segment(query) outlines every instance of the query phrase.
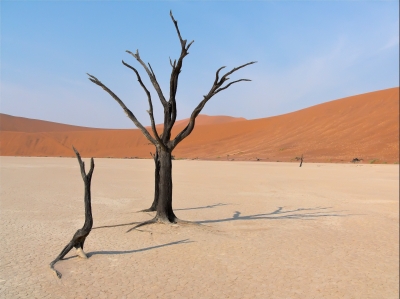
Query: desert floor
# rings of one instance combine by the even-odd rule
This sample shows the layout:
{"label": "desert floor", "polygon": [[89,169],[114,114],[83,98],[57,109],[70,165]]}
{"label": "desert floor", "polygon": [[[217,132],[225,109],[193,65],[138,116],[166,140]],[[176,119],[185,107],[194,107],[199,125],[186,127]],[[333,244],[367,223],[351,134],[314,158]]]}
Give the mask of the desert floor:
{"label": "desert floor", "polygon": [[174,209],[179,218],[192,221],[202,225],[152,225],[126,233],[135,223],[150,219],[151,213],[135,213],[141,209],[149,207],[153,199],[154,169],[152,160],[96,159],[92,183],[92,199],[94,227],[85,244],[88,260],[79,259],[73,250],[54,267],[64,275],[59,280],[48,266],[83,224],[83,184],[77,160],[70,158],[29,158],[1,157],[1,197],[0,298],[273,298],[399,298],[399,165],[305,164],[300,169],[296,163],[173,161],[174,190]]}

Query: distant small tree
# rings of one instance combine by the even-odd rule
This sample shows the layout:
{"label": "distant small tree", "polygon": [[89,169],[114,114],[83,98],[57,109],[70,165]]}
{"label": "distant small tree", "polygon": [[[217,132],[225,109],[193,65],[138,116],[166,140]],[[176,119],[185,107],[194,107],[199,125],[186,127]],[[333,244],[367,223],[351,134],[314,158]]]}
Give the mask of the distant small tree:
{"label": "distant small tree", "polygon": [[225,90],[233,84],[242,81],[252,81],[248,79],[239,79],[223,86],[225,82],[229,81],[229,76],[238,70],[256,62],[249,62],[233,69],[220,77],[220,71],[226,67],[219,68],[216,72],[214,83],[208,93],[203,96],[203,100],[199,103],[192,113],[188,124],[175,138],[171,140],[171,132],[177,116],[176,97],[179,75],[182,68],[183,59],[190,53],[188,51],[194,40],[187,44],[187,40],[183,40],[178,27],[178,23],[170,11],[170,15],[175,27],[181,46],[181,51],[180,56],[177,61],[170,60],[170,64],[172,68],[170,79],[170,85],[169,100],[165,98],[150,64],[146,64],[141,58],[137,49],[136,53],[125,51],[132,55],[143,67],[150,79],[164,108],[164,125],[162,134],[158,133],[156,127],[153,114],[153,105],[150,93],[142,81],[138,71],[130,65],[122,61],[124,65],[132,70],[135,74],[139,83],[147,95],[149,106],[148,113],[150,117],[152,134],[138,121],[134,114],[130,111],[119,97],[99,80],[95,77],[89,74],[89,80],[101,87],[120,105],[126,114],[141,131],[146,138],[156,147],[156,155],[158,155],[159,167],[158,199],[155,218],[140,225],[158,222],[169,223],[174,223],[180,220],[174,214],[172,206],[172,152],[179,143],[192,133],[194,128],[196,119],[208,101],[219,92]]}

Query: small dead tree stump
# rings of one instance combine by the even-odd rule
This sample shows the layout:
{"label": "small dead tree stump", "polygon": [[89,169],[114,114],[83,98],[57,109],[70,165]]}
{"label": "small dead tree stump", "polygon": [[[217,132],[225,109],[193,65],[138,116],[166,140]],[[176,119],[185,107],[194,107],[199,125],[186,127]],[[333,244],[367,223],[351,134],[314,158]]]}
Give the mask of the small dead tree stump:
{"label": "small dead tree stump", "polygon": [[77,255],[82,258],[87,259],[87,257],[83,250],[84,243],[92,228],[93,224],[93,220],[91,206],[91,180],[94,168],[94,161],[91,157],[91,165],[88,174],[86,174],[85,165],[80,156],[79,152],[73,147],[73,149],[80,165],[81,174],[84,182],[85,190],[84,198],[85,212],[85,222],[82,228],[76,231],[72,239],[65,247],[57,257],[55,260],[50,263],[50,268],[54,271],[58,278],[62,278],[62,274],[54,268],[54,264],[60,260],[74,247],[76,248]]}
{"label": "small dead tree stump", "polygon": [[353,163],[357,163],[361,161],[363,159],[354,158],[351,162]]}
{"label": "small dead tree stump", "polygon": [[303,161],[303,153],[300,159],[300,163],[299,167],[302,167]]}

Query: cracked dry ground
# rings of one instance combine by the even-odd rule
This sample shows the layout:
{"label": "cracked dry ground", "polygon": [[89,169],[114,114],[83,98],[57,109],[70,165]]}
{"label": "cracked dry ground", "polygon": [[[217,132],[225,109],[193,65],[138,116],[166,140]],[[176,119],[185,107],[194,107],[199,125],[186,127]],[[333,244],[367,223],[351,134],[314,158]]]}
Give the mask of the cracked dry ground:
{"label": "cracked dry ground", "polygon": [[47,266],[69,241],[75,231],[83,225],[83,184],[76,159],[64,158],[27,158],[1,157],[1,197],[0,298],[273,298],[398,298],[399,286],[399,165],[370,165],[304,164],[302,168],[290,163],[179,161],[173,161],[174,193],[174,209],[179,218],[196,222],[201,225],[170,225],[156,224],[126,233],[136,222],[150,219],[152,214],[135,212],[150,206],[153,196],[153,160],[95,159],[96,166],[92,182],[92,199],[94,227],[85,244],[85,251],[90,258],[82,260],[72,251],[54,266],[64,275],[59,280]]}

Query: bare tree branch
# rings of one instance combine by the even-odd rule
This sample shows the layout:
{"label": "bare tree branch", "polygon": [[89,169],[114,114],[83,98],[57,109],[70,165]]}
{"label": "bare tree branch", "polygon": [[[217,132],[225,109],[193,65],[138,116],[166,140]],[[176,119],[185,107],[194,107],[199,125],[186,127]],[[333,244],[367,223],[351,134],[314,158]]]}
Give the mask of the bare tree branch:
{"label": "bare tree branch", "polygon": [[85,163],[82,161],[80,153],[78,152],[74,146],[72,146],[73,150],[75,153],[79,163],[82,176],[82,177],[85,182],[88,178],[89,180],[91,179],[94,168],[94,161],[92,156],[91,160],[91,166],[89,171],[87,175],[85,169]]}
{"label": "bare tree branch", "polygon": [[220,83],[223,79],[223,82],[222,83],[229,79],[229,78],[226,77],[228,76],[240,69],[252,64],[257,63],[257,61],[253,61],[248,63],[247,63],[240,66],[232,69],[231,71],[227,73],[221,78]]}
{"label": "bare tree branch", "polygon": [[86,74],[89,76],[89,80],[94,83],[100,86],[101,87],[115,99],[123,109],[126,114],[134,123],[141,131],[145,136],[152,144],[157,145],[157,141],[152,137],[146,129],[137,119],[134,115],[119,98],[118,96],[117,96],[107,87],[100,81],[95,77],[89,74]]}
{"label": "bare tree branch", "polygon": [[178,143],[188,136],[193,130],[195,125],[195,120],[202,110],[207,102],[215,95],[219,92],[226,89],[233,84],[242,81],[252,81],[248,79],[241,79],[234,81],[223,87],[221,86],[229,79],[227,76],[246,66],[256,63],[257,62],[253,61],[242,65],[233,69],[224,75],[219,80],[219,73],[224,67],[219,68],[216,72],[216,78],[213,85],[210,90],[208,94],[204,96],[204,98],[193,111],[190,118],[187,126],[176,136],[174,140],[170,141],[169,147],[172,149],[176,147]]}
{"label": "bare tree branch", "polygon": [[155,123],[153,112],[153,107],[150,93],[142,81],[140,75],[137,70],[133,67],[126,63],[122,60],[122,63],[127,67],[134,71],[137,77],[138,81],[144,90],[148,98],[149,108],[147,111],[150,117],[152,130],[156,140],[158,141],[161,147],[164,147],[164,145],[161,140],[158,134]]}
{"label": "bare tree branch", "polygon": [[152,76],[153,74],[154,79],[156,79],[155,73],[154,72],[149,62],[148,65],[150,69]]}
{"label": "bare tree branch", "polygon": [[234,81],[225,86],[221,88],[218,88],[214,93],[214,95],[221,91],[226,89],[233,84],[241,81],[252,81],[249,79],[240,79],[235,81]]}
{"label": "bare tree branch", "polygon": [[127,50],[126,52],[132,55],[143,67],[147,73],[158,95],[160,100],[164,107],[167,105],[167,101],[166,101],[161,89],[157,81],[153,71],[151,68],[149,69],[144,62],[140,58],[138,50],[137,50],[135,54],[130,51]]}
{"label": "bare tree branch", "polygon": [[175,59],[173,64],[172,61],[170,57],[169,58],[170,64],[173,69],[176,65],[176,61]]}
{"label": "bare tree branch", "polygon": [[91,159],[91,164],[89,172],[87,175],[88,179],[91,180],[94,168],[94,160],[92,156]]}
{"label": "bare tree branch", "polygon": [[214,85],[217,85],[219,80],[219,72],[227,66],[223,66],[217,70],[216,74],[216,78],[214,82]]}
{"label": "bare tree branch", "polygon": [[76,150],[74,146],[72,146],[73,149],[75,153],[79,163],[82,177],[84,181],[86,181],[86,177],[85,164],[82,160],[80,155],[78,151]]}
{"label": "bare tree branch", "polygon": [[188,50],[192,44],[193,44],[194,40],[187,45],[187,40],[183,40],[178,26],[178,22],[173,17],[172,11],[170,11],[170,15],[175,27],[180,41],[181,47],[181,53],[178,61],[174,60],[174,64],[170,58],[170,62],[172,69],[170,80],[170,95],[169,102],[171,106],[169,107],[169,111],[167,111],[166,116],[168,116],[167,121],[164,128],[164,141],[168,142],[170,137],[170,133],[174,124],[176,120],[177,113],[176,102],[176,95],[178,84],[179,74],[180,74],[184,57],[188,55]]}
{"label": "bare tree branch", "polygon": [[[172,10],[170,10],[170,15],[173,22],[175,26],[179,39],[180,39],[181,47],[184,48],[186,47],[187,40],[183,40],[181,36],[180,31],[178,27],[178,23],[174,18],[172,12]],[[193,42],[193,41],[188,45],[187,50]]]}

